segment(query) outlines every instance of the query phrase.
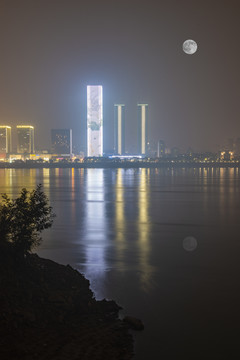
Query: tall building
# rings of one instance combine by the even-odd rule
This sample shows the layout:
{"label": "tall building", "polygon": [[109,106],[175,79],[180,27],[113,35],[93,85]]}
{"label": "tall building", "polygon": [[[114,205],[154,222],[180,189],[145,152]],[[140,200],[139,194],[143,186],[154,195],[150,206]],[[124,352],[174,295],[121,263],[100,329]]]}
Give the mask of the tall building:
{"label": "tall building", "polygon": [[6,154],[11,152],[11,127],[9,126],[0,126],[0,153]]}
{"label": "tall building", "polygon": [[125,152],[125,105],[121,104],[115,104],[114,107],[114,151],[116,155],[123,155]]}
{"label": "tall building", "polygon": [[96,85],[98,86],[87,86],[87,157],[91,157],[95,156],[98,157],[103,155],[103,103],[102,86]]}
{"label": "tall building", "polygon": [[17,152],[20,153],[34,153],[34,128],[33,126],[23,125],[18,125],[17,128],[17,139],[18,137]]}
{"label": "tall building", "polygon": [[157,157],[160,158],[158,157],[163,157],[165,156],[166,148],[165,142],[161,140],[159,140],[157,146]]}
{"label": "tall building", "polygon": [[147,153],[147,149],[148,131],[148,104],[138,104],[138,153],[141,155],[146,155]]}
{"label": "tall building", "polygon": [[72,154],[72,129],[52,129],[51,132],[51,136],[52,152],[56,154],[68,155]]}

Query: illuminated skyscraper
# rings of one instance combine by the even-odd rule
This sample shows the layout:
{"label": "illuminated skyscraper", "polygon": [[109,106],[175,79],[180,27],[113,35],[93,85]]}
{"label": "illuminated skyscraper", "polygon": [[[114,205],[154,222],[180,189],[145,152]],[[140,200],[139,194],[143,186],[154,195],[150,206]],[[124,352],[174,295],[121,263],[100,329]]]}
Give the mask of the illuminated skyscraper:
{"label": "illuminated skyscraper", "polygon": [[17,127],[17,139],[18,137],[17,152],[20,153],[34,153],[34,126],[20,125],[18,126]]}
{"label": "illuminated skyscraper", "polygon": [[138,153],[141,155],[146,155],[147,153],[147,145],[148,133],[147,129],[148,125],[148,104],[138,104]]}
{"label": "illuminated skyscraper", "polygon": [[68,155],[72,154],[72,129],[53,129],[52,128],[51,133],[52,152],[56,154]]}
{"label": "illuminated skyscraper", "polygon": [[11,152],[11,127],[7,126],[0,126],[0,153],[2,153],[6,154]]}
{"label": "illuminated skyscraper", "polygon": [[123,155],[125,152],[125,105],[121,104],[115,104],[114,107],[114,150],[115,154],[119,155]]}
{"label": "illuminated skyscraper", "polygon": [[98,157],[103,155],[103,103],[102,86],[87,86],[87,157],[91,157],[95,156]]}

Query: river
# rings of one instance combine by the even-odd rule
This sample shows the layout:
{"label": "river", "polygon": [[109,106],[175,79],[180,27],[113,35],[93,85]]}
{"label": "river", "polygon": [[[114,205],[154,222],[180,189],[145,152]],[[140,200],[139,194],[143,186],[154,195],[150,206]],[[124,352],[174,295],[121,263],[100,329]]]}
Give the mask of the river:
{"label": "river", "polygon": [[192,168],[164,169],[68,169],[0,169],[0,193],[5,192],[15,198],[23,186],[30,190],[41,182],[56,215],[52,228],[43,232],[43,241],[40,247],[36,250],[39,255],[76,268],[88,278],[97,299],[113,299],[124,308],[122,315],[132,315],[144,321],[145,331],[135,334],[135,360],[176,359],[181,355],[185,355],[185,359],[201,358],[221,359],[225,351],[236,349],[239,332],[239,314],[240,298],[239,294],[240,266],[240,173],[238,168],[216,168],[196,169]]}

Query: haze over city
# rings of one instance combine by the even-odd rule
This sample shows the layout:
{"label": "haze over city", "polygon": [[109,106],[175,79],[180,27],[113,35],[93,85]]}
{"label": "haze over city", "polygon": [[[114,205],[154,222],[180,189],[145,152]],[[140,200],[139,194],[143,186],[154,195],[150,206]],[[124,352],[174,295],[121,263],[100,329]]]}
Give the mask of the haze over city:
{"label": "haze over city", "polygon": [[[239,108],[239,62],[240,54],[238,44],[238,2],[163,1],[159,2],[127,1],[118,2],[112,1],[24,1],[0,1],[0,36],[1,46],[0,79],[0,124],[13,126],[24,123],[34,125],[36,134],[36,146],[42,148],[50,146],[50,129],[55,128],[64,128],[68,127],[73,129],[73,144],[83,149],[86,145],[86,134],[83,130],[86,126],[86,86],[90,84],[99,84],[103,85],[104,117],[104,151],[113,149],[113,131],[114,103],[126,103],[126,149],[130,152],[136,151],[137,145],[137,102],[149,103],[149,140],[152,147],[160,139],[164,140],[169,147],[177,146],[184,152],[189,146],[198,151],[216,151],[227,139],[240,136]],[[195,40],[199,47],[194,55],[186,55],[182,50],[182,44],[188,38]]]}

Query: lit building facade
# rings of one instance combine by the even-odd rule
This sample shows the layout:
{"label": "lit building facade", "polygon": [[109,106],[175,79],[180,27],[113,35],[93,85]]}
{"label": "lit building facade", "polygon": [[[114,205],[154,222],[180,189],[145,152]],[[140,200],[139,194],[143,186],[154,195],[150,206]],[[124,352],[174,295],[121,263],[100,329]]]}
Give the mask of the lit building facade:
{"label": "lit building facade", "polygon": [[148,130],[148,104],[138,104],[138,153],[141,155],[146,155],[147,153]]}
{"label": "lit building facade", "polygon": [[19,154],[28,153],[34,153],[34,128],[33,126],[23,125],[18,125],[17,128],[17,137],[18,141],[17,146],[17,151]]}
{"label": "lit building facade", "polygon": [[11,135],[11,127],[9,126],[0,126],[0,153],[5,154],[7,154],[11,152],[11,142],[12,144]]}
{"label": "lit building facade", "polygon": [[116,155],[123,155],[125,152],[125,105],[121,104],[115,104],[114,107],[114,151]]}
{"label": "lit building facade", "polygon": [[98,86],[87,86],[87,156],[92,157],[94,156],[98,157],[103,155],[103,99],[102,86],[96,85]]}
{"label": "lit building facade", "polygon": [[52,129],[51,132],[51,136],[52,152],[56,154],[68,155],[72,154],[72,129]]}

